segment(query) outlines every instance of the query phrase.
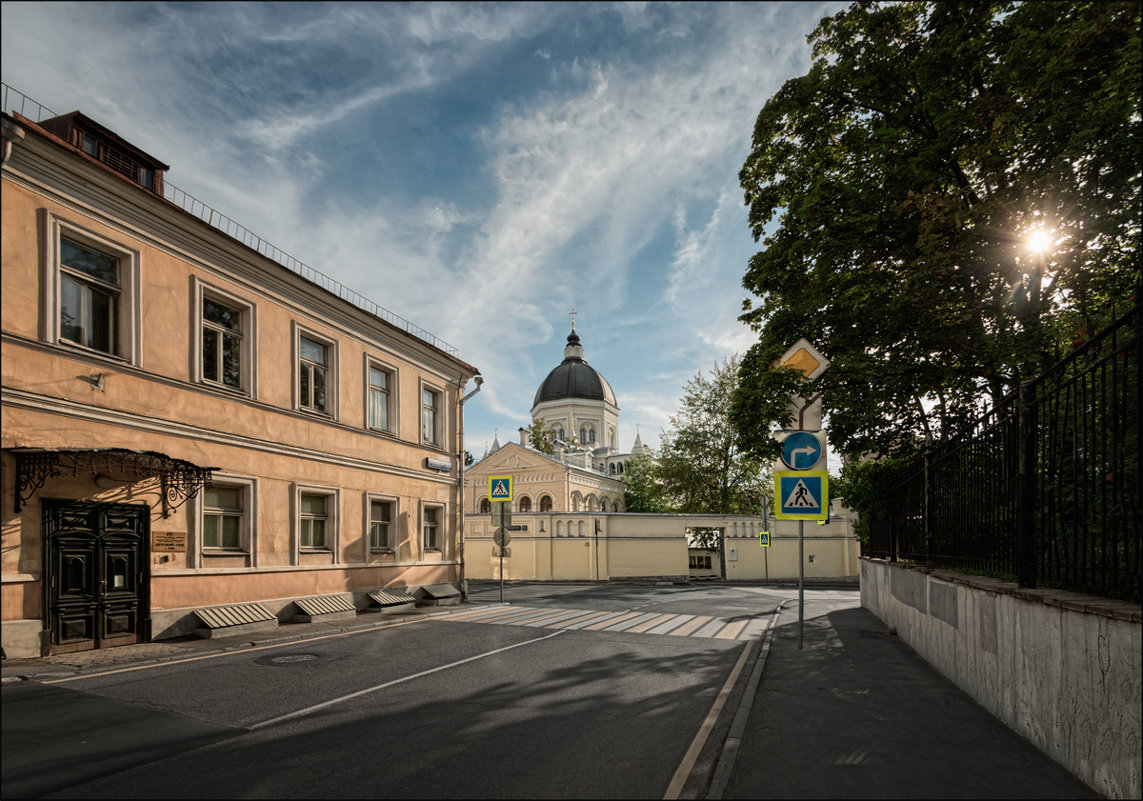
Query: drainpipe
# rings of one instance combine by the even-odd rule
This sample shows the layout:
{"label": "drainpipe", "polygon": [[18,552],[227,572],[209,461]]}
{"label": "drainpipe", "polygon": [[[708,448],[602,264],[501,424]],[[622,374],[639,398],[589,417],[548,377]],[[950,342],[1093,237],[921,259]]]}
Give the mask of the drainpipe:
{"label": "drainpipe", "polygon": [[[465,455],[464,442],[464,404],[482,389],[483,379],[479,374],[474,377],[475,389],[462,397],[458,403],[459,419],[459,449],[458,453],[459,495],[459,511],[458,544],[460,563],[459,576],[463,602],[467,600],[467,589],[465,575],[465,556],[464,519],[466,514],[464,484]],[[465,382],[460,382],[460,389],[463,390]]]}

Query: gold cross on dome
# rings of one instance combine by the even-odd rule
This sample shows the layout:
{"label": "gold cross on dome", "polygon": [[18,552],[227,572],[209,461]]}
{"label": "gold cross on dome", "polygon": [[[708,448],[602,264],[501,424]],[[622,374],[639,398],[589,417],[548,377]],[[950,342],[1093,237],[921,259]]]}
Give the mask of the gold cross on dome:
{"label": "gold cross on dome", "polygon": [[572,330],[575,331],[575,317],[576,311],[574,307],[570,310],[570,314],[572,323]]}

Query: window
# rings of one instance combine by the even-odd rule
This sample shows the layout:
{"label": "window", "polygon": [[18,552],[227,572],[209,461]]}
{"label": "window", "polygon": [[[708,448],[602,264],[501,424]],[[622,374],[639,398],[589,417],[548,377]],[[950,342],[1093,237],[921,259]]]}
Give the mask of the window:
{"label": "window", "polygon": [[334,369],[334,347],[331,343],[321,341],[315,337],[299,333],[297,340],[298,370],[298,405],[300,409],[326,414],[332,414],[334,408],[333,397],[334,388],[332,378],[336,373]]}
{"label": "window", "polygon": [[543,495],[540,499],[540,512],[552,512],[552,499],[550,495]]}
{"label": "window", "polygon": [[242,310],[204,296],[202,303],[202,377],[204,381],[217,383],[240,390],[243,384],[243,341]]}
{"label": "window", "polygon": [[138,182],[143,186],[154,192],[154,171],[144,167],[139,167],[138,176]]}
{"label": "window", "polygon": [[59,326],[61,339],[110,354],[119,353],[119,319],[120,294],[119,259],[65,238],[60,238],[60,279]]}
{"label": "window", "polygon": [[712,570],[712,561],[710,555],[700,555],[692,554],[690,557],[690,569],[707,570]]}
{"label": "window", "polygon": [[425,506],[423,509],[422,530],[424,549],[438,551],[443,550],[439,529],[440,527],[441,511],[440,507]]}
{"label": "window", "polygon": [[392,431],[391,420],[391,372],[371,363],[368,368],[368,419],[367,424],[370,429],[382,431]]}
{"label": "window", "polygon": [[302,493],[299,497],[299,543],[301,548],[318,549],[324,549],[328,547],[327,528],[329,521],[328,505],[330,496]]}
{"label": "window", "polygon": [[422,441],[435,445],[440,445],[439,425],[440,421],[440,394],[434,390],[422,388]]}
{"label": "window", "polygon": [[521,513],[529,513],[532,509],[531,497],[523,496],[518,500],[518,511]]}
{"label": "window", "polygon": [[83,151],[94,158],[99,158],[99,142],[95,137],[87,133],[83,133]]}
{"label": "window", "polygon": [[137,365],[141,362],[140,320],[140,252],[127,248],[44,210],[43,217],[45,240],[42,252],[40,294],[43,341],[50,344],[79,347]]}
{"label": "window", "polygon": [[243,487],[221,486],[214,486],[203,490],[202,545],[204,549],[241,549],[243,545],[244,491]]}
{"label": "window", "polygon": [[393,531],[392,525],[395,518],[393,501],[371,499],[369,505],[369,546],[372,551],[390,551],[395,550],[391,536]]}
{"label": "window", "polygon": [[486,498],[482,498],[480,502],[480,513],[491,513],[491,504],[490,499]]}
{"label": "window", "polygon": [[580,432],[580,440],[581,444],[593,444],[595,441],[595,432],[593,427],[589,425],[581,425]]}

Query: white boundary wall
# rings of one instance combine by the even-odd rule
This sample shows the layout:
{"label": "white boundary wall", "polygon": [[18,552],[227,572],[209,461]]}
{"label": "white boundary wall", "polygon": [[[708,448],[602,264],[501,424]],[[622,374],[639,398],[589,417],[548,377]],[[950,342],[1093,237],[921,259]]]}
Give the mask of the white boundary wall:
{"label": "white boundary wall", "polygon": [[1011,583],[942,571],[933,571],[861,558],[861,603],[894,630],[904,642],[993,714],[1099,792],[1110,798],[1141,798],[1141,721],[1143,717],[1141,617],[1140,606],[1054,590],[1021,590]]}

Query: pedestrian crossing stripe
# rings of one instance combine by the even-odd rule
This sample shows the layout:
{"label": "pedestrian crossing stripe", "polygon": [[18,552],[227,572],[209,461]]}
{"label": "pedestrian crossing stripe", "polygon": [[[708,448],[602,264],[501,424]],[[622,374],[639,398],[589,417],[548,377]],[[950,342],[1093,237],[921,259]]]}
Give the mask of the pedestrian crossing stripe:
{"label": "pedestrian crossing stripe", "polygon": [[436,622],[471,623],[552,629],[559,629],[713,639],[749,640],[759,638],[771,621],[770,613],[723,618],[703,615],[630,611],[624,612],[600,610],[568,609],[542,607],[496,606],[432,618]]}
{"label": "pedestrian crossing stripe", "polygon": [[489,493],[489,499],[494,502],[501,501],[513,501],[513,476],[490,476],[489,481],[490,492]]}
{"label": "pedestrian crossing stripe", "polygon": [[808,520],[823,521],[828,519],[829,502],[828,497],[828,473],[824,471],[775,471],[774,479],[775,518],[787,520]]}

